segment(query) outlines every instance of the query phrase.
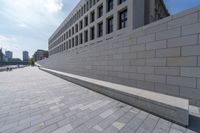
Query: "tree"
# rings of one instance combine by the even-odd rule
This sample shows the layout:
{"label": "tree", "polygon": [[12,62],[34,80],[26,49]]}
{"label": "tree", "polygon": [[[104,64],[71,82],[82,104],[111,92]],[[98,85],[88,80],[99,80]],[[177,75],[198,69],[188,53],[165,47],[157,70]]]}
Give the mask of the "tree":
{"label": "tree", "polygon": [[30,59],[30,64],[31,66],[35,66],[35,62],[33,58]]}

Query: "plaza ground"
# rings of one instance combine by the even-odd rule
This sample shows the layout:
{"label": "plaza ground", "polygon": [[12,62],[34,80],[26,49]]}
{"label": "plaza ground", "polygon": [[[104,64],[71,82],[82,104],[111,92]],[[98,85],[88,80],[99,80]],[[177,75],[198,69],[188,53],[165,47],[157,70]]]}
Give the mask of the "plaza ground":
{"label": "plaza ground", "polygon": [[[199,123],[192,120],[197,120],[199,114],[197,113],[195,118],[192,119],[188,128],[183,127],[163,119],[131,106],[87,89],[83,87],[67,81],[42,71],[35,67],[27,67],[25,68],[17,69],[10,72],[0,72],[0,133],[30,133],[34,132],[39,133],[47,133],[51,132],[56,133],[64,133],[68,132],[73,133],[94,133],[98,132],[115,133],[167,133],[192,133],[200,131],[197,128]],[[191,108],[191,111],[198,112],[198,108]]]}

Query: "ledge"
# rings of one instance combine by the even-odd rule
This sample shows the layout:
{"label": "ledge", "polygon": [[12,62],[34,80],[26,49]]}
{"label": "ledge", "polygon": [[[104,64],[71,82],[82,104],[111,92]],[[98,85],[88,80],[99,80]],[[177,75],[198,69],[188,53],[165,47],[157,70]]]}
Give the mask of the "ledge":
{"label": "ledge", "polygon": [[85,87],[110,97],[121,101],[146,111],[171,121],[184,126],[188,126],[189,122],[189,101],[186,99],[171,96],[158,93],[145,90],[136,88],[113,83],[95,79],[85,77],[67,73],[62,72],[44,68],[40,67],[40,69],[47,72],[67,80]]}

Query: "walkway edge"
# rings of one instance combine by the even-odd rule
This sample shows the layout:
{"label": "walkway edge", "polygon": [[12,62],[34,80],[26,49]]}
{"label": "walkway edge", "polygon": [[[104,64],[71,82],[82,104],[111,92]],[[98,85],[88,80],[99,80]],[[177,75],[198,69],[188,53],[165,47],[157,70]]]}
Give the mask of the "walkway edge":
{"label": "walkway edge", "polygon": [[132,87],[130,87],[123,85],[113,83],[95,79],[85,77],[72,74],[66,73],[45,68],[41,67],[38,67],[42,70],[69,81],[78,84],[87,88],[105,95],[118,100],[139,108],[156,115],[176,123],[184,126],[188,126],[189,124],[189,100],[172,96],[167,95],[149,91]]}

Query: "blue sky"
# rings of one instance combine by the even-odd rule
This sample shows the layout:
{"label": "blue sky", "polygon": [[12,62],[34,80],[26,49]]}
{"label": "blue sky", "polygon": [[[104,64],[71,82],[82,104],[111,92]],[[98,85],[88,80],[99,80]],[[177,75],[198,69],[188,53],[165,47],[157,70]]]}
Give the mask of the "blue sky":
{"label": "blue sky", "polygon": [[[23,50],[28,50],[30,53],[30,57],[38,49],[47,49],[48,43],[48,39],[53,32],[57,27],[65,18],[80,0],[0,0],[0,49],[2,46],[4,50],[9,50],[13,51],[14,57],[21,58]],[[195,6],[200,5],[200,0],[165,0],[168,9],[171,14],[174,14],[181,11]]]}

